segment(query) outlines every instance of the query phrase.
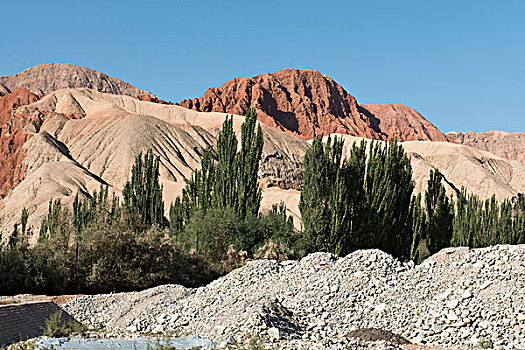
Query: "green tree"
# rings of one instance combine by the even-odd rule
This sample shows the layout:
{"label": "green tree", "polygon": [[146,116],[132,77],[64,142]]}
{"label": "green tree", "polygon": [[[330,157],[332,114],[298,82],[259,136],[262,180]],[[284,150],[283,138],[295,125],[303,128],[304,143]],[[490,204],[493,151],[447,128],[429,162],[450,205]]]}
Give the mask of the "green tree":
{"label": "green tree", "polygon": [[27,223],[29,214],[28,213],[27,209],[25,207],[22,209],[21,218],[21,226],[22,230],[21,234],[24,236],[26,235]]}
{"label": "green tree", "polygon": [[315,251],[325,251],[340,255],[349,253],[360,244],[360,227],[359,220],[362,214],[364,194],[365,154],[365,144],[363,143],[359,146],[353,144],[348,158],[343,160],[343,140],[337,137],[333,140],[329,137],[324,145],[320,136],[313,140],[312,146],[307,150],[304,160],[303,188],[301,194],[299,206],[303,222],[302,250],[304,254]]}
{"label": "green tree", "polygon": [[424,208],[422,205],[422,198],[421,193],[412,197],[411,210],[411,214],[413,237],[411,248],[411,254],[410,259],[418,263],[422,262],[424,258],[428,257],[430,254],[429,246],[430,246],[429,238],[427,234],[427,220]]}
{"label": "green tree", "polygon": [[55,235],[63,232],[65,224],[67,221],[67,214],[63,212],[61,202],[59,198],[55,200],[51,200],[49,201],[47,217],[44,218],[41,225],[39,239],[42,239],[48,236],[55,236]]}
{"label": "green tree", "polygon": [[183,189],[180,204],[174,203],[173,210],[180,210],[179,215],[185,223],[195,212],[200,211],[204,213],[212,207],[212,198],[215,184],[216,174],[216,168],[212,156],[212,152],[210,149],[206,149],[201,162],[201,169],[195,171],[185,187]]}
{"label": "green tree", "polygon": [[[453,204],[447,195],[443,183],[443,175],[436,169],[432,169],[430,173],[429,179],[427,183],[427,189],[423,196],[424,204],[424,208],[422,205],[422,199],[421,194],[414,198],[412,204],[412,221],[413,237],[411,258],[418,263],[426,259],[429,255],[433,254],[446,247],[449,247],[452,241],[461,242],[465,237],[459,235],[453,236],[453,227],[461,228],[461,222],[454,222],[454,208]],[[458,210],[460,213],[463,209]]]}
{"label": "green tree", "polygon": [[412,170],[410,160],[401,146],[395,141],[391,141],[383,145],[373,142],[370,147],[366,173],[365,188],[365,214],[362,224],[363,231],[367,233],[363,238],[361,248],[377,248],[403,259],[409,259],[412,239],[412,232],[410,218],[410,207],[412,192],[414,187],[412,179]]}
{"label": "green tree", "polygon": [[300,197],[299,208],[301,215],[303,228],[302,233],[303,250],[306,253],[312,252],[318,249],[326,249],[328,232],[330,223],[329,218],[330,209],[328,196],[330,193],[330,173],[328,165],[329,163],[321,137],[319,136],[314,139],[310,148],[306,151],[303,163],[304,168],[303,179],[303,184]]}
{"label": "green tree", "polygon": [[[205,220],[212,224],[217,217],[231,218],[225,214],[234,215],[237,222],[258,221],[261,198],[261,189],[258,183],[258,173],[263,144],[263,136],[261,127],[256,128],[256,114],[254,109],[249,109],[244,122],[241,127],[241,138],[240,147],[238,151],[238,142],[233,129],[233,117],[227,117],[217,138],[217,156],[215,160],[211,149],[206,150],[201,162],[201,168],[195,171],[183,190],[181,198],[174,201],[170,207],[170,235],[180,244],[184,245],[186,249],[195,249],[198,253],[208,255],[215,249],[220,257],[223,251],[218,247],[207,249],[213,240],[221,240],[228,243],[237,242],[237,249],[247,249],[252,247],[260,238],[240,237],[236,235],[218,235],[215,229],[202,229],[203,225],[199,221]],[[257,231],[235,230],[247,235]],[[233,230],[230,226],[223,230]],[[214,212],[208,215],[210,211]]]}
{"label": "green tree", "polygon": [[[217,141],[217,158],[216,176],[213,191],[213,205],[215,208],[236,210],[238,199],[237,179],[239,175],[239,166],[237,153],[238,143],[236,136],[233,129],[233,117],[226,117],[221,130],[219,133]],[[205,169],[205,163],[203,160],[201,168]]]}
{"label": "green tree", "polygon": [[142,228],[147,228],[153,225],[157,225],[161,228],[164,224],[164,205],[162,197],[162,187],[159,182],[159,167],[160,157],[154,157],[151,148],[145,155],[143,160],[142,153],[137,156],[131,171],[131,180],[126,182],[123,191],[124,204],[131,221],[140,223]]}
{"label": "green tree", "polygon": [[462,187],[459,193],[455,202],[455,214],[453,220],[453,232],[451,242],[451,246],[457,247],[462,246],[468,246],[471,239],[470,234],[471,236],[469,221],[472,214],[471,210],[469,208],[469,198],[464,187]]}
{"label": "green tree", "polygon": [[[258,173],[263,147],[263,136],[260,124],[257,128],[257,133],[255,132],[256,124],[256,114],[255,109],[249,108],[247,112],[245,121],[241,127],[241,149],[237,156],[237,170],[238,174],[237,191],[237,206],[236,204],[237,213],[242,217],[249,215],[257,216],[260,208],[262,194],[260,186],[258,184]],[[221,163],[220,167],[224,167]]]}
{"label": "green tree", "polygon": [[446,191],[443,185],[443,175],[436,169],[430,170],[430,176],[427,185],[427,190],[425,194],[425,205],[427,221],[426,227],[429,240],[429,246],[430,254],[433,254],[446,247],[449,247],[452,239],[453,209],[450,200],[446,194]]}

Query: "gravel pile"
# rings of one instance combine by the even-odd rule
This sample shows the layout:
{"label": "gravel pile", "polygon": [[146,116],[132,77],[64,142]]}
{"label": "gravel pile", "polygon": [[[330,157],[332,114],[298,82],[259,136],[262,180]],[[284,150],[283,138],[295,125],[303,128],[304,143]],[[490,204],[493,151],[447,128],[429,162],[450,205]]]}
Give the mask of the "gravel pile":
{"label": "gravel pile", "polygon": [[357,329],[374,328],[389,331],[415,344],[428,344],[444,346],[478,346],[525,349],[525,246],[498,246],[481,249],[454,248],[446,249],[428,259],[419,266],[401,263],[389,255],[378,250],[361,250],[342,258],[325,253],[311,254],[299,261],[287,261],[280,263],[270,260],[253,261],[204,287],[189,289],[176,285],[166,285],[138,292],[77,297],[65,304],[64,308],[80,321],[90,326],[118,332],[151,332],[199,335],[220,342],[245,342],[256,338],[280,348],[328,348],[332,349],[361,348],[398,349],[402,347],[384,342],[369,343],[346,336]]}

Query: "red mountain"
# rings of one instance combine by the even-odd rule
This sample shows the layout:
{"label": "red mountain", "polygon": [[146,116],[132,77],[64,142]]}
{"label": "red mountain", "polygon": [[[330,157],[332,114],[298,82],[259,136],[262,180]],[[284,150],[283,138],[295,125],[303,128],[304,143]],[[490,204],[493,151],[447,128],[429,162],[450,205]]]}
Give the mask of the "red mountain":
{"label": "red mountain", "polygon": [[331,78],[316,71],[310,70],[284,69],[274,73],[267,73],[253,77],[231,79],[220,87],[208,89],[202,97],[180,102],[180,106],[203,112],[223,112],[244,115],[249,106],[256,108],[259,120],[268,125],[298,136],[304,139],[309,139],[317,135],[333,133],[339,133],[384,140],[396,137],[400,140],[420,140],[447,141],[446,137],[434,126],[413,109],[403,105],[369,105],[359,106],[355,98]]}

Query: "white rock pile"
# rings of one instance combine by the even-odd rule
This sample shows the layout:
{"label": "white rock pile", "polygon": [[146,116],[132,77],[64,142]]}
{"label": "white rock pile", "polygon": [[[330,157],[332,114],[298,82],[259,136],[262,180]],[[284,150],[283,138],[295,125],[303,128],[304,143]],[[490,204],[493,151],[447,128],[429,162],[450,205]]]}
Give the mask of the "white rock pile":
{"label": "white rock pile", "polygon": [[[92,327],[104,326],[108,331],[123,332],[170,332],[208,337],[215,341],[245,342],[254,337],[280,348],[348,348],[365,344],[346,337],[349,331],[362,328],[377,328],[391,331],[416,344],[429,344],[449,347],[460,346],[480,346],[510,349],[525,349],[525,245],[517,246],[498,246],[481,249],[453,248],[444,250],[428,259],[422,265],[404,264],[378,250],[357,251],[343,258],[338,258],[326,253],[311,254],[299,261],[287,261],[280,263],[270,260],[253,261],[204,287],[190,289],[175,285],[166,285],[139,292],[84,296],[71,300],[63,307],[80,321]],[[401,348],[383,343],[373,343],[370,348]]]}

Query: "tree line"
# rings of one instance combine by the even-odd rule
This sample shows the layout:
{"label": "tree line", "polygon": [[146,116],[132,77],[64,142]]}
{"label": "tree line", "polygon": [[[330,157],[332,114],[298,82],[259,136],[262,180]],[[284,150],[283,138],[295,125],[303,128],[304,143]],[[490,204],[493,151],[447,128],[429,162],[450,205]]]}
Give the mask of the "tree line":
{"label": "tree line", "polygon": [[404,261],[413,260],[419,262],[443,248],[451,246],[483,247],[488,245],[525,243],[525,201],[522,196],[498,203],[494,197],[484,201],[462,189],[455,200],[446,195],[443,175],[436,169],[431,170],[426,191],[415,196],[410,159],[397,141],[352,143],[346,152],[342,138],[315,138],[305,154],[303,184],[299,206],[302,218],[302,230],[296,230],[284,204],[275,205],[267,213],[261,213],[261,189],[257,176],[263,148],[263,135],[261,127],[257,126],[255,110],[249,108],[238,139],[233,129],[233,117],[227,117],[218,135],[216,149],[209,148],[204,151],[200,166],[186,183],[181,195],[170,205],[168,219],[164,215],[164,203],[160,181],[160,158],[151,151],[137,156],[121,195],[112,194],[103,186],[85,199],[75,197],[70,211],[58,200],[50,200],[47,214],[41,224],[37,243],[29,245],[28,211],[23,208],[20,221],[6,244],[0,248],[0,283],[5,293],[67,293],[104,292],[141,289],[165,283],[178,283],[191,286],[204,284],[240,265],[248,258],[272,258],[280,260],[298,258],[312,252],[323,251],[342,256],[359,249],[378,248]]}
{"label": "tree line", "polygon": [[368,147],[365,142],[355,143],[349,149],[347,157],[343,156],[343,140],[337,137],[323,142],[321,137],[316,137],[304,158],[304,182],[299,206],[303,222],[303,252],[325,251],[342,256],[358,249],[378,248],[402,260],[413,260],[418,263],[445,247],[464,246],[476,248],[499,244],[525,244],[525,201],[522,194],[513,200],[507,199],[500,204],[495,197],[484,201],[475,195],[469,195],[463,187],[454,200],[446,194],[443,175],[436,168],[430,171],[426,192],[415,195],[412,193],[414,188],[410,161],[403,149],[395,140],[384,144],[372,141]]}

